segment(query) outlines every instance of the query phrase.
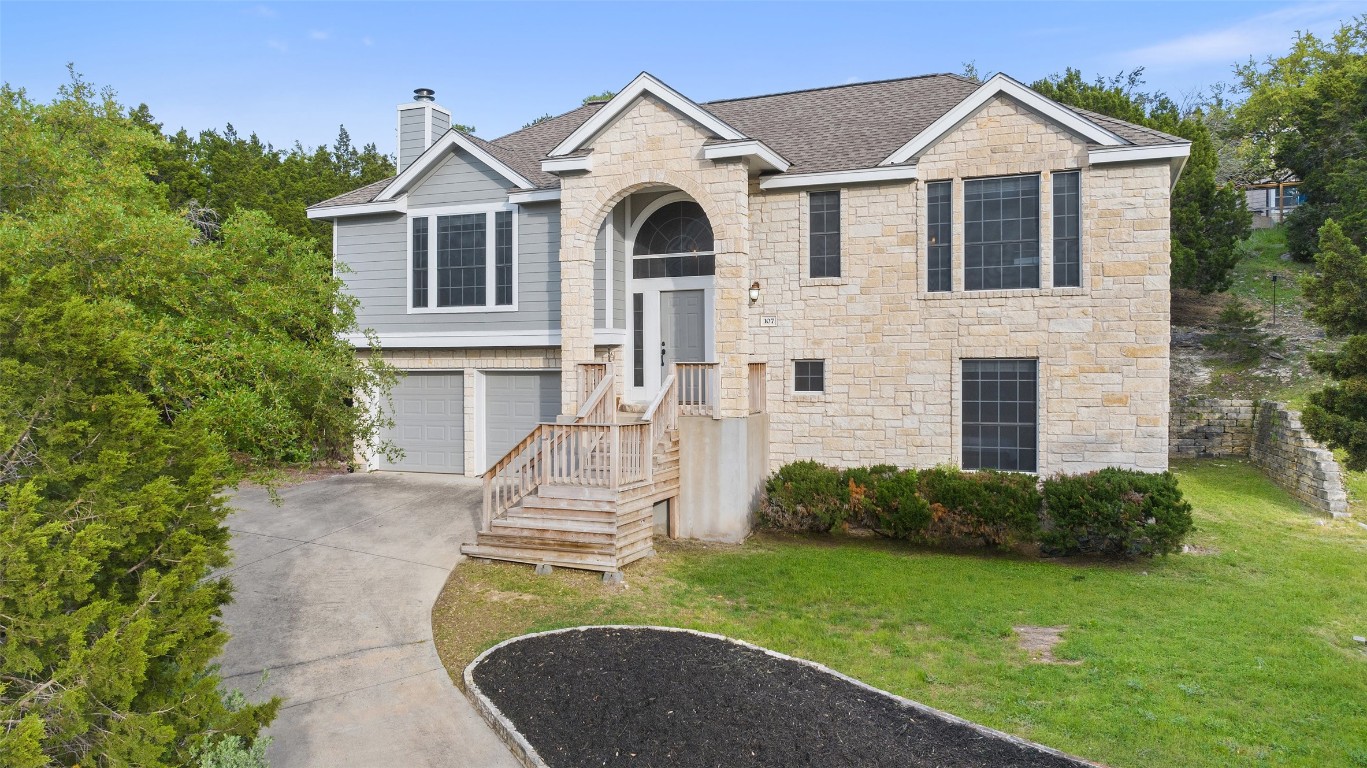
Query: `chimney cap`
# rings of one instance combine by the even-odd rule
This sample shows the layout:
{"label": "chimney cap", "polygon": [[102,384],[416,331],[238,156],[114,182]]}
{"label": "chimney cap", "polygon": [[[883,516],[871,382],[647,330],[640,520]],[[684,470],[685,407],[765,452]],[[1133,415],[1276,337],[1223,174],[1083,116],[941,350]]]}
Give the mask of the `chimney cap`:
{"label": "chimney cap", "polygon": [[435,92],[433,89],[425,88],[418,88],[414,90],[414,100],[421,102],[435,102]]}

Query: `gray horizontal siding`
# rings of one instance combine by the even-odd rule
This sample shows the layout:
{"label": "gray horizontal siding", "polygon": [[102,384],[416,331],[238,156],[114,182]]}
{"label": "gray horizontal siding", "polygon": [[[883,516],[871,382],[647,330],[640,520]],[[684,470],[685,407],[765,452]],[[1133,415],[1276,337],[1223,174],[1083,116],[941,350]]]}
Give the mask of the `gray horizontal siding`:
{"label": "gray horizontal siding", "polygon": [[399,142],[398,170],[402,173],[426,148],[425,141],[424,110],[419,108],[399,110]]}
{"label": "gray horizontal siding", "polygon": [[433,136],[433,142],[448,131],[450,127],[450,121],[449,116],[442,112],[434,109],[432,112]]}
{"label": "gray horizontal siding", "polygon": [[506,202],[508,190],[514,186],[504,178],[482,164],[463,150],[453,149],[453,153],[433,172],[408,194],[409,208],[500,202]]}
{"label": "gray horizontal siding", "polygon": [[624,204],[619,204],[614,210],[612,216],[614,241],[613,252],[615,264],[613,294],[615,328],[626,328],[626,268],[627,262],[625,240],[626,218],[626,208]]}
{"label": "gray horizontal siding", "polygon": [[607,272],[607,261],[606,246],[608,227],[608,221],[605,220],[596,237],[595,244],[594,279],[594,328],[606,328],[606,295],[605,288]]}
{"label": "gray horizontal siding", "polygon": [[348,269],[340,274],[350,293],[359,299],[358,323],[361,328],[369,328],[382,335],[392,333],[448,332],[551,331],[560,329],[559,214],[558,202],[522,206],[518,214],[518,311],[455,313],[408,313],[407,238],[408,218],[400,214],[339,219],[336,229],[336,259]]}

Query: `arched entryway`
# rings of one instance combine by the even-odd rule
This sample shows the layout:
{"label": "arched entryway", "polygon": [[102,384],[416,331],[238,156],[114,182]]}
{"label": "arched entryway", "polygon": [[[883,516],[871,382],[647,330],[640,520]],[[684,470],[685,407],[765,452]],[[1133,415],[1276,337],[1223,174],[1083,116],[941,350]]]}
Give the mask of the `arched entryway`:
{"label": "arched entryway", "polygon": [[[715,360],[715,247],[711,224],[701,205],[684,192],[655,190],[627,199],[625,243],[628,258],[626,271],[627,331],[626,398],[641,403],[654,398],[671,362],[710,362]],[[643,203],[634,211],[632,201]]]}

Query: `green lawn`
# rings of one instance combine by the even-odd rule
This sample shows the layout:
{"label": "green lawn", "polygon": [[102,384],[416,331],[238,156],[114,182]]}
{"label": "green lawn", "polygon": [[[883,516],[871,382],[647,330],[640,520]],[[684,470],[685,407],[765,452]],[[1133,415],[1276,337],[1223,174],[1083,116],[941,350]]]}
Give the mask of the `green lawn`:
{"label": "green lawn", "polygon": [[[526,566],[464,564],[457,568],[433,613],[437,645],[453,676],[479,651],[518,633],[589,623],[656,623],[716,631],[822,663],[875,685],[968,718],[1113,766],[1367,766],[1367,650],[1353,643],[1350,636],[1367,634],[1367,532],[1351,520],[1328,523],[1299,509],[1288,497],[1242,463],[1223,461],[1180,465],[1182,486],[1195,508],[1198,528],[1192,542],[1204,552],[1127,565],[1048,561],[993,554],[955,554],[851,537],[757,537],[741,547],[673,545],[628,569],[626,589],[604,588],[592,575],[563,571],[537,578]],[[1068,626],[1055,654],[1077,665],[1035,663],[1017,646],[1013,625]]]}

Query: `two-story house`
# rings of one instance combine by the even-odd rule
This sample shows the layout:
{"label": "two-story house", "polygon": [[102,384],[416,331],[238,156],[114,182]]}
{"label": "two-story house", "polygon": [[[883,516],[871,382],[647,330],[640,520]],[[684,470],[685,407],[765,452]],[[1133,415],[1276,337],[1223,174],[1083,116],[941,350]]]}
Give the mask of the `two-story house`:
{"label": "two-story house", "polygon": [[1051,101],[1002,74],[983,83],[943,74],[699,103],[643,73],[607,102],[590,104],[491,141],[449,129],[451,117],[426,90],[398,108],[398,176],[317,204],[308,215],[334,221],[334,255],[380,349],[358,335],[353,341],[362,354],[378,354],[408,374],[392,393],[398,463],[367,456],[372,469],[461,473],[485,478],[485,520],[473,555],[611,570],[650,552],[652,532],[729,541],[745,537],[762,480],[775,467],[802,458],[833,464],[953,465],[1050,474],[1116,466],[1158,471],[1167,468],[1170,192],[1190,150],[1186,140]]}

